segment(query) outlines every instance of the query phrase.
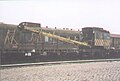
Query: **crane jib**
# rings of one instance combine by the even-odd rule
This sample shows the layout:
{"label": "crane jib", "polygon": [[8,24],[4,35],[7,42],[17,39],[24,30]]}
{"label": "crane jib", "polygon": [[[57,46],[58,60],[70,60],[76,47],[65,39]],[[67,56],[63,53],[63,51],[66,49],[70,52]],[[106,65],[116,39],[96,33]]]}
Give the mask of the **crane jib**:
{"label": "crane jib", "polygon": [[24,27],[24,29],[25,29],[32,32],[36,33],[40,33],[44,35],[52,38],[57,39],[61,41],[73,44],[86,46],[90,47],[86,42],[82,42],[74,40],[67,38],[56,35],[42,31],[39,30],[41,29],[33,29],[28,27]]}

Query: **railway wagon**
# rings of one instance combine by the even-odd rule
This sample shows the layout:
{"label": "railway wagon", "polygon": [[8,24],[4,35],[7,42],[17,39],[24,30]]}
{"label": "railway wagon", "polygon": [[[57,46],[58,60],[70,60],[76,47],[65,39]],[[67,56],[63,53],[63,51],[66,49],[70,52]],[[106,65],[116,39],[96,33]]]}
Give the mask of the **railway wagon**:
{"label": "railway wagon", "polygon": [[111,40],[111,43],[110,46],[111,44],[110,48],[109,53],[111,53],[112,57],[120,57],[120,34],[110,34],[111,39],[110,37]]}
{"label": "railway wagon", "polygon": [[[6,60],[9,61],[10,61],[10,58],[11,60],[14,56],[15,55],[18,53],[14,54],[14,49],[13,47],[16,47],[14,46],[15,44],[14,36],[15,32],[14,30],[18,27],[16,25],[8,24],[0,23],[0,60],[1,62],[0,63],[2,63],[6,61]],[[12,56],[11,54],[12,51]]]}

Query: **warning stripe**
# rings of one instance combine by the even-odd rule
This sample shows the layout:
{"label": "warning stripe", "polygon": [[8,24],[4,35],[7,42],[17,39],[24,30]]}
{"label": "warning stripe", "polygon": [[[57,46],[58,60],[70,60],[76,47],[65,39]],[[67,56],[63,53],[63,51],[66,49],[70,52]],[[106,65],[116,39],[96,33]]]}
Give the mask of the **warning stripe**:
{"label": "warning stripe", "polygon": [[109,47],[110,45],[110,40],[97,39],[95,39],[95,46],[100,46]]}

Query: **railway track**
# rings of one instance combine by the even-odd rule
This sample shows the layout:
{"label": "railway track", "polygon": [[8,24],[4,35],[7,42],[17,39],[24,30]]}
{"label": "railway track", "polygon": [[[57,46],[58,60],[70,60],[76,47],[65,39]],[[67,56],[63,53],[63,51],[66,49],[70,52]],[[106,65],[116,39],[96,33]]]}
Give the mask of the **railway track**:
{"label": "railway track", "polygon": [[120,61],[120,58],[116,58],[118,59],[100,59],[86,60],[80,60],[66,61],[62,61],[48,62],[44,62],[32,63],[28,63],[14,64],[10,64],[0,65],[1,68],[5,68],[16,67],[31,66],[35,66],[46,65],[51,65],[62,64],[75,63],[82,63],[95,62],[109,62],[116,61]]}

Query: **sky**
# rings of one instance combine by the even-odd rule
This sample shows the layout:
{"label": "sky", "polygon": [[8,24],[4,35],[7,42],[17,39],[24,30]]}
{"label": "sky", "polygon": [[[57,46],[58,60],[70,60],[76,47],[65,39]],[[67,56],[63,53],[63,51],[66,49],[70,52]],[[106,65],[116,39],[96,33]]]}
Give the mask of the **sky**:
{"label": "sky", "polygon": [[111,33],[120,34],[120,28],[119,30],[120,24],[120,0],[1,0],[0,3],[0,22],[6,23],[9,24],[14,24],[18,25],[20,22],[24,22],[24,21],[28,22],[32,22],[41,23],[41,24],[43,27],[47,26],[50,28],[55,28],[53,27],[62,28],[68,28],[76,30],[80,29],[84,27],[100,27],[110,31]]}

